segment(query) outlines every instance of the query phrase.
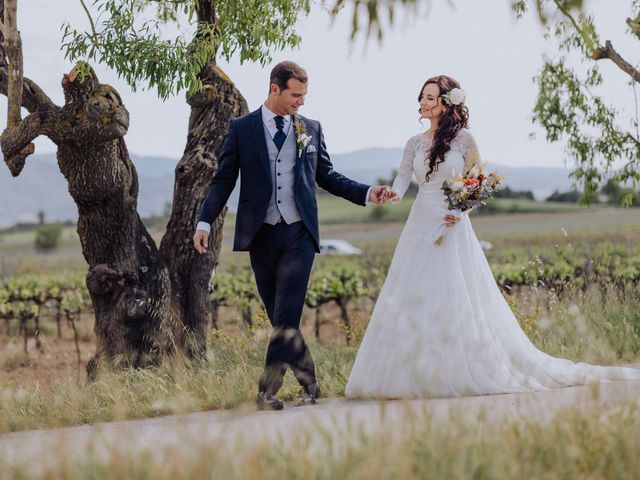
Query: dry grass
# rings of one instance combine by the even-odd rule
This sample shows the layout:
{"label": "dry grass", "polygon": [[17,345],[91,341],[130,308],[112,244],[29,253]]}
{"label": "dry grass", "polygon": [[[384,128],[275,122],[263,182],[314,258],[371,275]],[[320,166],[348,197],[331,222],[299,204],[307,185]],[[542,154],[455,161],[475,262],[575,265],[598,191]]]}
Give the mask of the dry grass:
{"label": "dry grass", "polygon": [[[212,338],[207,367],[191,367],[178,360],[167,359],[160,367],[119,372],[103,371],[95,383],[88,383],[83,375],[80,380],[73,361],[59,371],[50,372],[49,382],[34,380],[24,375],[18,380],[11,380],[6,370],[30,368],[22,366],[28,361],[19,348],[1,357],[4,373],[0,373],[0,432],[101,422],[124,419],[142,418],[174,413],[215,409],[232,408],[255,400],[257,379],[262,370],[268,330],[259,328],[242,334],[228,335],[220,331]],[[325,395],[333,396],[342,395],[356,349],[334,344],[325,345],[311,341],[311,348]],[[292,376],[288,375],[280,396],[287,400],[297,399],[299,388]]]}
{"label": "dry grass", "polygon": [[[0,354],[0,386],[0,432],[157,416],[166,414],[235,407],[255,401],[256,381],[261,371],[269,332],[263,320],[254,329],[238,328],[231,334],[224,331],[214,332],[211,339],[208,367],[189,367],[178,361],[167,361],[158,368],[103,373],[97,382],[90,384],[78,376],[72,349],[51,368],[42,370],[38,351],[25,358],[14,338],[12,347],[5,346]],[[575,289],[558,294],[541,289],[528,289],[515,294],[510,300],[522,327],[537,347],[552,355],[574,360],[605,364],[626,363],[638,360],[640,356],[640,302],[634,290],[610,289],[604,292],[594,288],[585,292]],[[346,347],[338,337],[334,343],[310,342],[324,396],[342,396],[368,316],[359,311],[353,320],[356,345]],[[285,400],[295,400],[299,387],[289,373],[281,394]],[[83,344],[84,354],[88,357],[90,344]],[[46,378],[31,372],[46,372]]]}
{"label": "dry grass", "polygon": [[24,467],[12,469],[0,468],[0,479],[43,478],[86,479],[230,479],[406,479],[583,479],[637,478],[640,467],[640,410],[636,404],[628,403],[612,408],[595,407],[590,411],[573,409],[559,412],[547,422],[517,419],[489,422],[479,419],[475,423],[454,418],[441,422],[433,422],[427,413],[419,415],[409,413],[399,419],[400,424],[386,426],[370,435],[357,428],[347,436],[333,429],[317,430],[312,439],[303,431],[291,432],[290,442],[223,442],[216,440],[188,439],[176,448],[166,449],[149,448],[143,452],[133,450],[121,442],[105,441],[73,460],[59,457],[45,467],[42,476],[35,477]]}

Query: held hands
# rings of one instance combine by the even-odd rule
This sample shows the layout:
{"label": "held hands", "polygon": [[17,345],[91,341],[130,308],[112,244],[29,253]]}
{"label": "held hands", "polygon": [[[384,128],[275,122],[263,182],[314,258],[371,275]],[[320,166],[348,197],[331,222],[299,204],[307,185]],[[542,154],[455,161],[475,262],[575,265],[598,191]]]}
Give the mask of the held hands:
{"label": "held hands", "polygon": [[209,240],[209,233],[203,230],[196,230],[193,239],[195,249],[198,253],[202,254],[206,253]]}
{"label": "held hands", "polygon": [[370,201],[380,205],[384,204],[386,201],[390,201],[393,203],[399,199],[399,197],[397,193],[391,190],[389,186],[383,185],[381,186],[376,186],[372,187],[370,195]]}

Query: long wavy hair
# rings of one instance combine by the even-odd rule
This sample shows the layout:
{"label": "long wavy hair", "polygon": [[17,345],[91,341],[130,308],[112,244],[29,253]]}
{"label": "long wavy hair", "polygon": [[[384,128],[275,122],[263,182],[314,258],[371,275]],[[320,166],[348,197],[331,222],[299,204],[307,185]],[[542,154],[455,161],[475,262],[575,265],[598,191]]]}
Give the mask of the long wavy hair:
{"label": "long wavy hair", "polygon": [[[468,128],[468,123],[469,115],[467,106],[463,102],[458,105],[444,105],[444,111],[438,122],[437,129],[430,148],[425,159],[425,165],[428,161],[428,171],[424,179],[428,181],[431,174],[438,169],[439,164],[444,162],[445,154],[450,150],[452,141],[460,130],[464,128]],[[422,93],[426,85],[431,83],[438,86],[440,98],[454,88],[461,88],[458,81],[446,75],[441,75],[427,79],[420,90],[418,97],[419,102],[422,98]]]}

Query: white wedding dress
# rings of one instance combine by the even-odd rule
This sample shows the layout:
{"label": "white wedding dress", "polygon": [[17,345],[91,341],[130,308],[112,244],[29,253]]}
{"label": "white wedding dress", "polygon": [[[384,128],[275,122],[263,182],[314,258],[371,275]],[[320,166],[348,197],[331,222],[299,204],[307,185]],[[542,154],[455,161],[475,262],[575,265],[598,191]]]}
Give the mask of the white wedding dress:
{"label": "white wedding dress", "polygon": [[496,283],[467,214],[463,214],[460,222],[449,229],[441,245],[434,245],[434,234],[441,226],[446,205],[441,187],[443,180],[460,173],[469,159],[478,156],[476,143],[467,129],[458,133],[438,170],[432,173],[429,183],[424,181],[427,170],[424,160],[431,141],[425,134],[416,135],[407,142],[399,171],[392,187],[402,198],[414,172],[420,184],[418,193],[397,245],[389,270],[358,352],[345,392],[349,398],[372,397],[396,398],[403,397],[444,397],[532,391],[611,380],[640,379],[640,368],[598,366],[551,357],[534,346],[522,330]]}

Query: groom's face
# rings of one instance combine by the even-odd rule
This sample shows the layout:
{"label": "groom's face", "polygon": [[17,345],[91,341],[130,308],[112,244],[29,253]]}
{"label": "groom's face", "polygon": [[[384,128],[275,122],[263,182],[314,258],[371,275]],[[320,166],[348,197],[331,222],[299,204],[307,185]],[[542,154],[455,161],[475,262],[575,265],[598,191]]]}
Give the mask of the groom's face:
{"label": "groom's face", "polygon": [[290,78],[287,83],[287,88],[282,90],[275,84],[271,84],[271,95],[278,112],[273,112],[283,115],[293,115],[297,114],[299,109],[304,103],[307,92],[307,83],[304,83],[294,78]]}

